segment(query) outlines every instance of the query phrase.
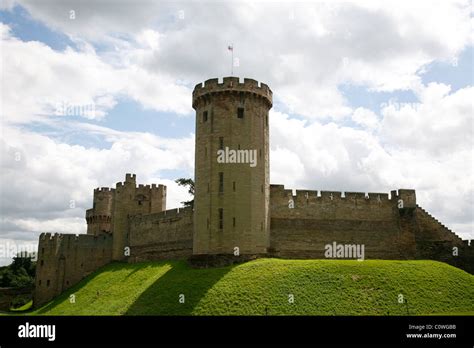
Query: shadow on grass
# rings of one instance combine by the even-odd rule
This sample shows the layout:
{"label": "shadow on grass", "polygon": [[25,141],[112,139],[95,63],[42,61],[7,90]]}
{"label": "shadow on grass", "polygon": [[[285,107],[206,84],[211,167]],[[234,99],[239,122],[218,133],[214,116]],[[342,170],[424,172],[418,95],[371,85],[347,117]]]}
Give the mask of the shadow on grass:
{"label": "shadow on grass", "polygon": [[235,266],[231,266],[220,268],[198,269],[194,269],[190,267],[184,262],[171,263],[171,269],[158,279],[142,293],[136,301],[130,306],[125,315],[192,315],[193,311],[202,299],[211,288]]}
{"label": "shadow on grass", "polygon": [[[99,276],[104,272],[114,272],[120,270],[127,269],[131,269],[133,270],[127,277],[139,270],[149,265],[146,264],[131,264],[120,262],[113,262],[108,264],[101,267],[81,280],[76,284],[64,291],[47,304],[39,308],[41,309],[32,308],[30,312],[40,315],[47,313],[65,301],[68,301],[71,294],[73,294],[77,292],[84,287],[98,276]],[[23,312],[26,314],[28,312]]]}

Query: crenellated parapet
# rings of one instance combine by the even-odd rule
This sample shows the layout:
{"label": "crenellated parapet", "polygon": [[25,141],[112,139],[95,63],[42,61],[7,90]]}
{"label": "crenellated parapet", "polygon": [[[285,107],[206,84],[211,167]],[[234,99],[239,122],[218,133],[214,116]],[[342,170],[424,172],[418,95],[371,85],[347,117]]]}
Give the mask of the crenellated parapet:
{"label": "crenellated parapet", "polygon": [[277,202],[288,202],[289,200],[293,200],[293,202],[335,202],[339,201],[348,202],[360,201],[391,202],[396,202],[401,198],[405,198],[409,206],[414,201],[416,205],[416,198],[414,198],[414,190],[398,190],[401,192],[399,196],[397,191],[392,191],[391,196],[387,193],[371,192],[330,191],[320,190],[307,190],[297,189],[293,195],[293,189],[288,189],[283,185],[272,185],[270,187],[270,197]]}
{"label": "crenellated parapet", "polygon": [[245,78],[242,83],[238,77],[224,77],[221,83],[217,78],[207,80],[203,83],[198,84],[194,87],[192,106],[196,109],[200,103],[207,103],[209,97],[216,94],[221,94],[225,93],[230,94],[249,94],[256,97],[261,98],[267,102],[269,107],[271,107],[273,102],[272,91],[268,86],[253,79]]}

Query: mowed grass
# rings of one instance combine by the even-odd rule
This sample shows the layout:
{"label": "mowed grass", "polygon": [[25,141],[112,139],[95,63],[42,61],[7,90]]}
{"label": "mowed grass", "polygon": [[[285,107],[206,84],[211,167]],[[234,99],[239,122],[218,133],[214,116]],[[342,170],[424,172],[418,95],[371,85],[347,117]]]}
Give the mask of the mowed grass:
{"label": "mowed grass", "polygon": [[[169,261],[132,264],[112,263],[99,270],[45,306],[27,314],[52,315],[408,315],[474,315],[474,276],[444,263],[433,261],[405,261],[367,260],[362,262],[349,260],[301,260],[259,259],[254,261],[222,268],[200,269],[190,268],[185,261]],[[401,294],[408,303],[398,303]],[[71,303],[69,295],[75,295],[75,303]],[[290,303],[291,294],[295,303]]]}

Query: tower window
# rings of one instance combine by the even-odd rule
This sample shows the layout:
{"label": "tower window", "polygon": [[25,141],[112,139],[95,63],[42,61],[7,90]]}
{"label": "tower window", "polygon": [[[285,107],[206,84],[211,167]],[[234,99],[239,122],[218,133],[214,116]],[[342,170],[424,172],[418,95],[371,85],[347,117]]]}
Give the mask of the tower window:
{"label": "tower window", "polygon": [[223,172],[219,172],[219,193],[223,193],[224,189],[224,174]]}
{"label": "tower window", "polygon": [[233,227],[237,226],[236,225],[236,219],[237,218],[233,217]]}
{"label": "tower window", "polygon": [[223,229],[223,208],[219,208],[219,229]]}
{"label": "tower window", "polygon": [[243,119],[244,117],[244,108],[239,107],[238,109],[237,107],[237,116],[239,119]]}
{"label": "tower window", "polygon": [[268,126],[268,115],[266,115],[266,126]]}
{"label": "tower window", "polygon": [[236,183],[234,180],[233,185],[233,192],[237,191],[236,190]]}
{"label": "tower window", "polygon": [[203,122],[207,122],[208,118],[208,111],[204,111],[202,117]]}
{"label": "tower window", "polygon": [[47,280],[47,286],[48,288],[50,284],[50,280]]}
{"label": "tower window", "polygon": [[224,139],[223,137],[219,137],[219,149],[224,149]]}

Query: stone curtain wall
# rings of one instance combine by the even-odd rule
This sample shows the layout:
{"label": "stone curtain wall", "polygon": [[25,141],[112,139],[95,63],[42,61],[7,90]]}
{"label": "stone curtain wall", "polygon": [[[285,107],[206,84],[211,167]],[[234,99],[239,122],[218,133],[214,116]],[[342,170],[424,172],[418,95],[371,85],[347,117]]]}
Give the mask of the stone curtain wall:
{"label": "stone curtain wall", "polygon": [[[271,185],[270,193],[271,231],[271,247],[270,252],[275,256],[291,258],[324,258],[325,245],[335,242],[339,244],[365,244],[365,258],[374,258],[397,259],[402,258],[401,252],[397,246],[400,238],[399,213],[397,206],[397,197],[388,198],[388,194],[378,193],[362,193],[346,192],[344,197],[341,192],[320,191],[296,190],[296,195],[292,196],[292,190],[286,190],[283,185]],[[294,208],[289,208],[290,200],[293,200]]]}
{"label": "stone curtain wall", "polygon": [[166,259],[179,259],[188,257],[192,255],[193,239],[193,212],[191,208],[183,208],[169,210],[158,213],[132,217],[130,220],[130,253],[129,262],[135,262]]}
{"label": "stone curtain wall", "polygon": [[34,305],[36,307],[47,302],[78,282],[89,274],[111,261],[112,245],[112,236],[105,234],[99,236],[89,235],[59,234],[42,233],[39,239],[37,264],[35,280]]}

